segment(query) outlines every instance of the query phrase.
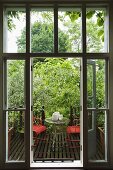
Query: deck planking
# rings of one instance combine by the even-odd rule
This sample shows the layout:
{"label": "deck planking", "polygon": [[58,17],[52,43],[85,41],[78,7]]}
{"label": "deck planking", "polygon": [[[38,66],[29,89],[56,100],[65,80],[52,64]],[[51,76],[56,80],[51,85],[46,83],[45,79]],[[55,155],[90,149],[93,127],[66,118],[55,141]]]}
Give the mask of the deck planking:
{"label": "deck planking", "polygon": [[[37,146],[34,147],[33,151],[34,155],[33,158],[34,162],[40,161],[44,162],[42,161],[67,161],[80,160],[80,147],[78,147],[79,142],[70,142],[67,140],[67,136],[66,133],[62,133],[58,134],[55,140],[55,147],[53,151],[52,145],[53,139],[53,135],[52,133],[48,133],[46,134],[41,134],[39,135],[39,139],[40,139],[37,145]],[[10,152],[9,161],[24,161],[25,159],[25,148],[24,135],[22,134],[17,133],[12,136],[11,143],[11,148]],[[102,160],[104,157],[104,153],[101,152],[101,145],[99,144],[99,140],[98,138],[97,145],[97,152],[95,156],[94,155],[93,160]],[[78,135],[74,135],[74,134],[70,136],[72,140],[79,140],[80,138],[80,136]]]}

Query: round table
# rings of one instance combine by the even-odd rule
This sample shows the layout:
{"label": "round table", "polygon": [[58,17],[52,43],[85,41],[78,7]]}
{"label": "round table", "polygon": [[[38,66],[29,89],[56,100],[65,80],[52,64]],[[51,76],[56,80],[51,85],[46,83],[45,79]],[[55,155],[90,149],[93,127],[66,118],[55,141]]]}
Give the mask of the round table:
{"label": "round table", "polygon": [[55,151],[55,142],[57,138],[57,135],[63,133],[63,128],[65,129],[66,131],[66,128],[64,128],[65,127],[68,125],[69,120],[66,118],[64,116],[62,120],[54,121],[52,120],[52,116],[51,118],[46,118],[45,121],[48,125],[52,125],[52,132],[53,136],[52,143],[52,150]]}

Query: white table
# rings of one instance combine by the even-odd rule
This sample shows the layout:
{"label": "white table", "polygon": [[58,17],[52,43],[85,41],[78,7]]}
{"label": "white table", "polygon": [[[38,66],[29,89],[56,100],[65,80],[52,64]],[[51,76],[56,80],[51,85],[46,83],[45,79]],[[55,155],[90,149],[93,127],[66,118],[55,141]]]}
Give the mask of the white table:
{"label": "white table", "polygon": [[52,125],[52,132],[53,136],[52,143],[52,150],[55,151],[55,142],[57,138],[57,135],[63,133],[63,127],[67,126],[68,122],[69,122],[67,118],[64,117],[62,120],[54,121],[52,120],[52,116],[51,118],[46,118],[45,121],[47,123],[50,125]]}

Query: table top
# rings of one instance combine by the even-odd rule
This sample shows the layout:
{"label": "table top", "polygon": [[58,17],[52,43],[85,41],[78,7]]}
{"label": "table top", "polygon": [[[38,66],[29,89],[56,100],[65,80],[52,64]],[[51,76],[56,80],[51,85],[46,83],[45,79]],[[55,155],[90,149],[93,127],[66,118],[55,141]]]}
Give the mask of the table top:
{"label": "table top", "polygon": [[45,122],[52,124],[60,125],[67,124],[68,124],[69,120],[66,118],[64,116],[62,120],[58,120],[56,121],[52,120],[52,117],[49,118],[47,118],[46,117]]}

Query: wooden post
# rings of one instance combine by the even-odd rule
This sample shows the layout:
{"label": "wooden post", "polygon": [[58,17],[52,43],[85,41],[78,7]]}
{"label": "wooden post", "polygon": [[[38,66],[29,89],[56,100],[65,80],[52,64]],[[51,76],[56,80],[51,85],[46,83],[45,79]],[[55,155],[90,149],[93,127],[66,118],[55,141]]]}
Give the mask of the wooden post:
{"label": "wooden post", "polygon": [[70,112],[69,121],[70,119],[69,124],[69,125],[73,125],[73,109],[71,105],[70,108]]}
{"label": "wooden post", "polygon": [[45,123],[45,115],[44,106],[42,106],[42,116],[41,114],[42,118],[42,125],[46,124]]}

